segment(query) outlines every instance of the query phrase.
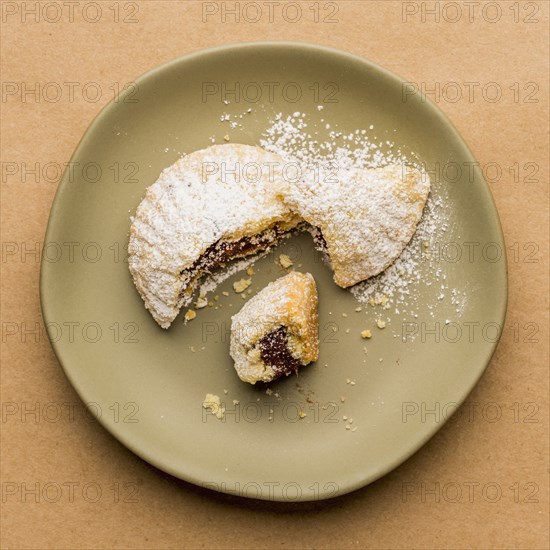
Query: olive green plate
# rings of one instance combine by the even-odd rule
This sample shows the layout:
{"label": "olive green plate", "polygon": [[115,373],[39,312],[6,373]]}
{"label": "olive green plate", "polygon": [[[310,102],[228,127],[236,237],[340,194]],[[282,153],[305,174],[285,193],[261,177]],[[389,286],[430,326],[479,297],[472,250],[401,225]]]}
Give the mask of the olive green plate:
{"label": "olive green plate", "polygon": [[[404,95],[402,80],[376,65],[347,53],[307,44],[282,42],[235,45],[201,52],[173,61],[144,75],[98,115],[84,135],[61,182],[50,215],[41,272],[41,306],[56,355],[79,395],[117,439],[148,462],[182,479],[220,491],[264,499],[304,501],[332,497],[362,487],[396,467],[428,440],[441,426],[452,409],[466,397],[483,372],[495,348],[494,326],[504,321],[507,289],[505,259],[490,261],[480,254],[487,242],[504,251],[502,232],[490,191],[479,172],[466,170],[434,190],[445,188],[449,227],[457,243],[481,243],[464,251],[460,260],[441,262],[449,286],[468,293],[459,315],[449,300],[438,302],[436,286],[410,285],[411,294],[418,296],[418,318],[388,312],[391,322],[384,331],[372,327],[380,311],[367,306],[360,314],[352,294],[336,286],[326,265],[315,255],[309,235],[297,235],[257,262],[252,288],[255,293],[284,272],[275,260],[282,250],[294,258],[296,269],[312,272],[318,282],[321,348],[318,362],[273,386],[279,397],[239,381],[228,354],[230,318],[245,302],[230,286],[244,274],[232,276],[217,289],[221,306],[201,309],[196,319],[184,326],[181,314],[169,331],[161,330],[147,313],[129,275],[125,255],[131,215],[158,174],[183,153],[207,147],[213,134],[219,144],[228,133],[232,142],[256,144],[276,112],[304,112],[314,126],[324,118],[344,133],[373,125],[381,142],[390,139],[407,151],[415,151],[428,166],[476,162],[455,129],[435,106],[416,95]],[[219,395],[227,408],[224,422],[206,413],[201,404],[207,392]],[[403,322],[416,322],[420,332],[414,340],[401,338]],[[238,115],[250,109],[234,130],[219,117],[226,112]],[[445,319],[463,327],[461,338],[443,333]],[[359,335],[364,328],[372,328],[375,336],[366,343]],[[435,306],[436,319],[429,315],[429,305]]]}

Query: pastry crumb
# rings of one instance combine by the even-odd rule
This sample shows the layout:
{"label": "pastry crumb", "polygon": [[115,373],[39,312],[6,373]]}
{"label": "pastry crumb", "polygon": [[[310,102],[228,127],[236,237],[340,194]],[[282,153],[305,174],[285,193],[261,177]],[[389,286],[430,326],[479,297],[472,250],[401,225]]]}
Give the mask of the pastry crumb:
{"label": "pastry crumb", "polygon": [[231,140],[230,139],[229,135],[226,134],[223,139],[227,142]]}
{"label": "pastry crumb", "polygon": [[381,329],[385,328],[386,324],[385,321],[378,319],[376,322],[378,328]]}
{"label": "pastry crumb", "polygon": [[246,270],[247,275],[251,276],[255,274],[255,272],[253,266],[249,266]]}
{"label": "pastry crumb", "polygon": [[279,264],[284,268],[288,268],[292,266],[293,262],[289,256],[285,254],[280,254],[278,260]]}
{"label": "pastry crumb", "polygon": [[298,414],[299,418],[302,419],[306,417],[307,415],[304,411],[300,411]]}
{"label": "pastry crumb", "polygon": [[249,287],[252,283],[251,279],[240,279],[240,280],[234,283],[233,284],[233,288],[236,293],[241,293]]}
{"label": "pastry crumb", "polygon": [[357,306],[359,307],[355,308],[355,312],[361,312],[362,310],[361,306]]}
{"label": "pastry crumb", "polygon": [[341,397],[340,395],[340,400],[342,403],[346,401],[346,397],[342,395]]}
{"label": "pastry crumb", "polygon": [[190,309],[185,313],[184,317],[186,321],[188,321],[192,320],[196,317],[196,313],[194,310]]}
{"label": "pastry crumb", "polygon": [[363,330],[361,333],[361,337],[365,339],[369,339],[373,336],[372,335],[371,331],[367,329],[368,330]]}
{"label": "pastry crumb", "polygon": [[222,295],[227,296],[229,296],[229,292],[225,291],[224,292],[223,290]]}
{"label": "pastry crumb", "polygon": [[197,309],[201,309],[207,306],[208,304],[208,300],[203,296],[199,296],[195,304],[195,308]]}
{"label": "pastry crumb", "polygon": [[213,415],[215,415],[217,419],[221,419],[224,417],[225,409],[221,404],[220,398],[218,395],[207,393],[203,402],[203,408],[211,411]]}

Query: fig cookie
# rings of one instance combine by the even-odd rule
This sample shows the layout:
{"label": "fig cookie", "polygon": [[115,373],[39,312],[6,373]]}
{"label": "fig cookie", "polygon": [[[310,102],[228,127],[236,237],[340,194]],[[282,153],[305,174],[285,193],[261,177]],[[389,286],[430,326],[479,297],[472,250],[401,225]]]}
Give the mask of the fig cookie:
{"label": "fig cookie", "polygon": [[230,351],[238,375],[241,380],[253,384],[257,382],[271,382],[285,375],[287,376],[318,358],[318,316],[317,311],[318,299],[316,285],[312,274],[292,272],[268,285],[246,303],[240,311],[232,317]]}
{"label": "fig cookie", "polygon": [[188,154],[163,171],[157,181],[149,187],[132,220],[129,243],[129,268],[136,287],[155,321],[163,328],[168,328],[183,306],[189,304],[202,276],[232,259],[239,258],[264,250],[275,244],[299,223],[300,219],[283,204],[276,192],[282,185],[283,158],[258,147],[238,144],[226,144],[214,146]]}

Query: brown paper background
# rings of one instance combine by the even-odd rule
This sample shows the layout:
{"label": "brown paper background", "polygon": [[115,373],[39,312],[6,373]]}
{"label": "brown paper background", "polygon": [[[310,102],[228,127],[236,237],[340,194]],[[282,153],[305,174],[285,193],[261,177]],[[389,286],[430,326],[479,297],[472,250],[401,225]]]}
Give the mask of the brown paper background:
{"label": "brown paper background", "polygon": [[[99,2],[103,16],[96,24],[83,21],[81,1],[71,23],[66,10],[59,22],[22,20],[23,2],[2,2],[1,65],[2,83],[100,82],[104,95],[97,103],[65,97],[53,103],[10,95],[1,102],[2,163],[66,163],[89,123],[109,98],[112,84],[129,82],[147,70],[183,54],[219,44],[266,39],[303,40],[337,47],[373,60],[409,80],[433,86],[435,82],[495,82],[503,89],[502,99],[491,104],[478,91],[472,100],[449,101],[442,97],[439,104],[459,130],[481,164],[496,163],[504,170],[500,180],[490,183],[507,241],[510,292],[507,319],[500,344],[484,376],[467,400],[473,415],[448,424],[405,464],[372,485],[338,499],[302,505],[251,501],[211,492],[177,480],[153,468],[122,446],[96,422],[64,416],[55,422],[2,410],[1,473],[2,487],[1,548],[459,548],[548,548],[548,83],[548,2],[493,2],[503,11],[499,21],[488,22],[498,12],[476,9],[470,22],[464,3],[440,2],[440,22],[428,13],[424,22],[419,12],[403,22],[403,9],[434,9],[435,2],[340,1],[337,23],[314,22],[313,2],[301,2],[303,16],[295,23],[286,22],[277,9],[270,23],[267,12],[259,23],[223,21],[219,13],[203,23],[201,1],[138,1],[137,23],[114,22],[113,5],[118,4],[121,19],[130,14],[129,2]],[[41,322],[39,299],[39,260],[33,255],[18,255],[2,257],[2,341],[1,390],[3,407],[32,407],[34,403],[78,403],[78,398],[59,367],[45,335],[21,337],[21,329]],[[57,182],[19,174],[1,178],[2,241],[31,249],[42,240]],[[23,485],[43,489],[50,482],[64,490],[57,504],[22,492]],[[527,176],[523,164],[536,162],[538,182],[515,182],[508,168],[519,162],[521,181]],[[100,485],[103,497],[96,503],[82,498],[82,488],[87,482]],[[538,87],[533,103],[524,102],[529,81]],[[134,484],[138,485],[135,502],[124,502]],[[488,406],[501,412],[501,418],[491,423]],[[320,2],[322,16],[329,15],[332,3]],[[451,23],[456,14],[451,3],[463,10],[461,21]],[[457,484],[463,493],[458,502],[451,502]],[[501,497],[490,503],[496,485],[503,491]],[[519,102],[509,87],[520,83]],[[121,493],[117,503],[114,486],[118,483]],[[538,328],[537,334],[529,337],[529,326]],[[404,495],[403,486],[413,487],[412,494]],[[8,326],[20,332],[10,337]],[[429,491],[439,487],[439,498]],[[68,487],[76,487],[73,499]]]}

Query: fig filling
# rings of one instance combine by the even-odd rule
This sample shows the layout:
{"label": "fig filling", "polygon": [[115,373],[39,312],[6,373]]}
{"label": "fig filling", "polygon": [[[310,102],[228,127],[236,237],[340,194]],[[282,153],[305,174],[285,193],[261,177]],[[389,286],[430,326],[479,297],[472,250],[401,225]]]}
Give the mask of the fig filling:
{"label": "fig filling", "polygon": [[281,326],[262,337],[259,344],[261,358],[264,363],[270,366],[276,371],[276,379],[284,374],[287,375],[298,370],[301,365],[300,361],[293,357],[288,347],[288,336],[287,327]]}
{"label": "fig filling", "polygon": [[277,242],[289,230],[283,230],[276,225],[257,235],[248,237],[244,237],[239,240],[231,242],[220,240],[208,247],[205,251],[194,263],[191,267],[182,271],[180,275],[186,275],[189,281],[199,274],[217,267],[221,264],[237,258],[246,256],[262,250]]}
{"label": "fig filling", "polygon": [[[295,227],[290,229],[281,229],[277,224],[257,235],[244,237],[239,240],[231,242],[220,240],[209,246],[201,256],[196,260],[192,266],[181,271],[181,275],[185,277],[189,281],[193,280],[196,276],[216,268],[228,261],[250,255],[263,250],[278,242],[283,236],[293,231],[305,229],[305,224],[302,223]],[[327,248],[325,240],[319,228],[315,227],[311,227],[310,229],[316,248],[322,252],[327,253]]]}

